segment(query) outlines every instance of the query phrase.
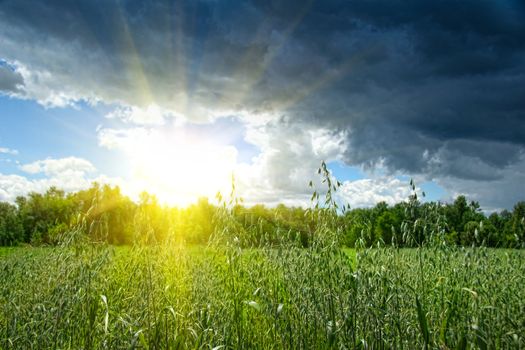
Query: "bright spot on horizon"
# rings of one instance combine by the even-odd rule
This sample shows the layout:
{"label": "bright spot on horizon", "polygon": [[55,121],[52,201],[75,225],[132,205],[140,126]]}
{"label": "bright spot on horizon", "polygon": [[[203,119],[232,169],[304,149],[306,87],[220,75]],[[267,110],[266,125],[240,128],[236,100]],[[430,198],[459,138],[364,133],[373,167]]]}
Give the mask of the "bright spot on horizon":
{"label": "bright spot on horizon", "polygon": [[185,206],[197,201],[201,197],[213,199],[218,191],[225,193],[230,188],[232,174],[235,170],[237,159],[237,149],[230,145],[222,145],[211,139],[197,137],[177,129],[170,132],[159,132],[145,133],[123,145],[123,149],[131,164],[130,192],[137,193],[144,191],[156,195],[159,201],[171,205]]}

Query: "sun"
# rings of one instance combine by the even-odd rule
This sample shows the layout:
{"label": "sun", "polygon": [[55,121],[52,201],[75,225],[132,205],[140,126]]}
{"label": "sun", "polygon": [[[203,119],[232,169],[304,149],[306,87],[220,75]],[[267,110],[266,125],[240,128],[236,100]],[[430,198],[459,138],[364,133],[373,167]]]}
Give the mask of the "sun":
{"label": "sun", "polygon": [[237,149],[230,145],[219,144],[216,140],[199,138],[193,135],[189,135],[180,130],[168,132],[149,132],[135,139],[128,155],[132,163],[131,183],[136,193],[144,190],[157,196],[160,201],[172,205],[184,206],[196,201],[200,197],[213,198],[218,191],[225,192],[230,186],[232,174],[235,170],[237,155]]}

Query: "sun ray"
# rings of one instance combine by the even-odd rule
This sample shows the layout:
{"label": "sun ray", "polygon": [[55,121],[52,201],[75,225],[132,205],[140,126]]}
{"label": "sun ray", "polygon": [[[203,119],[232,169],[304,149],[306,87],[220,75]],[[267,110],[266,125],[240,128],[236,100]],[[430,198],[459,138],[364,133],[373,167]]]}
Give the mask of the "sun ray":
{"label": "sun ray", "polygon": [[122,31],[121,42],[119,43],[123,46],[127,67],[127,71],[131,78],[132,83],[131,86],[135,88],[136,96],[134,96],[141,107],[146,107],[155,103],[155,100],[150,85],[149,80],[145,71],[140,54],[136,47],[134,39],[123,9],[121,5],[117,5],[117,15],[118,25]]}
{"label": "sun ray", "polygon": [[377,51],[378,47],[377,45],[373,45],[353,56],[337,67],[329,70],[323,76],[316,78],[314,82],[305,85],[297,90],[294,90],[294,93],[284,98],[280,98],[276,95],[276,101],[273,105],[273,108],[277,111],[282,111],[287,110],[314,93],[325,88],[348,75],[350,71],[354,70],[364,63],[367,59]]}
{"label": "sun ray", "polygon": [[[260,50],[254,48],[248,49],[238,63],[237,68],[232,78],[233,82],[244,81],[243,87],[239,89],[237,84],[235,84],[223,94],[223,98],[218,102],[216,108],[228,110],[229,108],[234,107],[244,102],[251,92],[253,87],[258,83],[284,45],[287,43],[295,30],[310,10],[314,0],[308,0],[300,9],[290,24],[281,35],[275,46],[271,47],[269,51],[263,56],[260,64],[254,65],[254,62],[261,61]],[[265,34],[264,25],[261,25],[254,36],[252,42],[260,42]]]}
{"label": "sun ray", "polygon": [[[65,118],[62,116],[56,116],[51,114],[47,117],[53,120],[53,122],[59,125],[70,132],[72,136],[73,135],[79,136],[87,140],[92,138],[93,136],[92,132],[84,127],[81,127],[78,122],[70,118]],[[89,117],[94,119],[98,118],[94,115]],[[86,116],[82,116],[83,118],[88,117]]]}
{"label": "sun ray", "polygon": [[166,74],[169,74],[170,89],[168,98],[170,101],[169,106],[182,115],[187,115],[188,109],[188,94],[186,58],[187,60],[186,49],[184,42],[185,36],[185,13],[182,2],[174,2],[166,0],[165,5],[168,9],[164,14],[163,20],[165,25],[166,41],[166,57],[165,61],[167,66]]}

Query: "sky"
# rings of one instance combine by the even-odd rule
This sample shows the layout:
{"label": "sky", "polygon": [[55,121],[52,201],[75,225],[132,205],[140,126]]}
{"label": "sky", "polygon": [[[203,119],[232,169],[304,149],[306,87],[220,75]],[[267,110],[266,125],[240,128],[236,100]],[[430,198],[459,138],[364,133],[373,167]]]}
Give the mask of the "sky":
{"label": "sky", "polygon": [[0,201],[12,201],[18,196],[56,186],[71,192],[88,187],[94,181],[119,186],[134,199],[143,189],[155,194],[164,202],[183,206],[202,196],[213,198],[217,191],[227,192],[234,174],[237,193],[248,203],[308,205],[312,190],[308,185],[310,180],[321,187],[316,171],[323,159],[342,184],[338,196],[353,207],[370,207],[383,200],[390,204],[407,199],[411,177],[430,200],[450,201],[460,194],[479,202],[485,211],[508,209],[525,197],[525,2],[518,0],[475,0],[422,2],[418,0],[292,1],[259,0],[237,1],[200,0],[174,1],[91,0],[61,1],[0,0]]}

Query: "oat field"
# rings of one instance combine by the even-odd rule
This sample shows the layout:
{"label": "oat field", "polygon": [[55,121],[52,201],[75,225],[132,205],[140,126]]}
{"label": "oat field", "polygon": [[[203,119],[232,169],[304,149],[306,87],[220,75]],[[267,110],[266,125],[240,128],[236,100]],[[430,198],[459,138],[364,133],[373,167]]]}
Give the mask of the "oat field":
{"label": "oat field", "polygon": [[335,242],[320,241],[307,248],[292,245],[244,249],[232,242],[228,244],[188,247],[180,244],[115,248],[109,245],[79,244],[67,247],[3,249],[0,256],[0,349],[271,349],[380,348],[413,349],[427,348],[492,349],[523,348],[525,344],[525,252],[518,250],[447,248],[396,249],[392,248],[341,249]]}

